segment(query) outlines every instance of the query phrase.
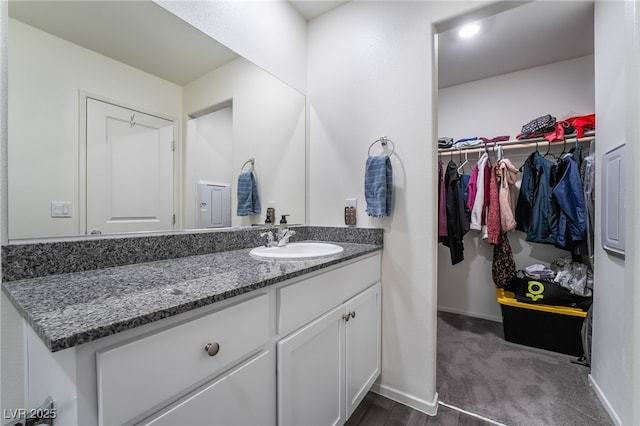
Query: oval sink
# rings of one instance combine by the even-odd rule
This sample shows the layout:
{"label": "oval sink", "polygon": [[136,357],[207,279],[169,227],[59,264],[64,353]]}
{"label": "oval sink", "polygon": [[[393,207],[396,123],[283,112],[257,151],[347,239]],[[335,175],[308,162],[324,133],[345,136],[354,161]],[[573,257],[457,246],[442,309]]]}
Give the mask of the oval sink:
{"label": "oval sink", "polygon": [[343,252],[343,247],[335,244],[315,242],[298,242],[294,243],[290,243],[282,247],[256,247],[250,251],[250,255],[257,258],[262,259],[289,260],[301,260],[318,257],[334,255]]}

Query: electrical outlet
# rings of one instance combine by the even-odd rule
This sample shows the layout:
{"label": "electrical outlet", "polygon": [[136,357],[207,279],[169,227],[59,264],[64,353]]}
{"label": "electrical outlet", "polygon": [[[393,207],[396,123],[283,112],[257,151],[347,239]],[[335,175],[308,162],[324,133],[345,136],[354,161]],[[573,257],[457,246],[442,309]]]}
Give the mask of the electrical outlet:
{"label": "electrical outlet", "polygon": [[357,199],[354,198],[350,199],[345,199],[345,204],[344,213],[345,225],[352,226],[356,225],[356,215]]}

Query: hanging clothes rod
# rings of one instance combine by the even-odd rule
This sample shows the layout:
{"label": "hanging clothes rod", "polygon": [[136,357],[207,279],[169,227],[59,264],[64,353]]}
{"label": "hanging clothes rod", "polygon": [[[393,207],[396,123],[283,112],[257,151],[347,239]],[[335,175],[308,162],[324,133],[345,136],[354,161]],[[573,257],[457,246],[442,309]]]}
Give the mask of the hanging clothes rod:
{"label": "hanging clothes rod", "polygon": [[[459,153],[480,153],[486,150],[493,150],[493,148],[499,146],[506,150],[531,148],[549,145],[550,146],[562,146],[564,142],[558,141],[550,142],[543,137],[538,138],[518,140],[513,140],[501,142],[491,142],[466,148],[455,148],[439,149],[438,156]],[[585,132],[585,136],[581,138],[577,138],[576,135],[566,135],[565,138],[567,144],[575,142],[575,139],[578,139],[578,143],[590,142],[595,140],[595,132]]]}

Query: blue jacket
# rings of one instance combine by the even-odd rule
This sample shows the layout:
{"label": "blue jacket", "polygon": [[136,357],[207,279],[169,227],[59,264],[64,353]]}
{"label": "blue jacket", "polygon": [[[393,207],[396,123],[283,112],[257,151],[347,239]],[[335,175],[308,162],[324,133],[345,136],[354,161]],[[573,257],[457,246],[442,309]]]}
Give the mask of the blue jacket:
{"label": "blue jacket", "polygon": [[552,192],[559,208],[559,217],[557,237],[555,245],[558,247],[570,250],[575,242],[584,240],[586,229],[586,210],[583,187],[579,169],[576,160],[571,156],[565,156],[558,164],[558,175],[557,182],[553,188]]}
{"label": "blue jacket", "polygon": [[539,152],[535,150],[527,159],[522,167],[523,175],[517,203],[515,217],[517,224],[516,229],[526,232],[526,241],[541,243],[555,244],[557,240],[558,221],[559,217],[558,207],[553,197],[550,181],[553,163],[542,156]]}

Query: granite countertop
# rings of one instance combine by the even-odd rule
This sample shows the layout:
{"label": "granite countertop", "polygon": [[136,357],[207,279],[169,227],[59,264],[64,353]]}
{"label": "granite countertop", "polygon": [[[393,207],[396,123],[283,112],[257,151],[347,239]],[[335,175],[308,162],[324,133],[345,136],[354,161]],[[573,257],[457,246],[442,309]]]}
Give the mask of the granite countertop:
{"label": "granite countertop", "polygon": [[61,350],[226,299],[380,250],[381,245],[337,242],[345,251],[333,256],[302,261],[279,261],[254,259],[249,254],[250,249],[243,249],[78,272],[66,273],[12,281],[2,283],[4,292],[52,352]]}

